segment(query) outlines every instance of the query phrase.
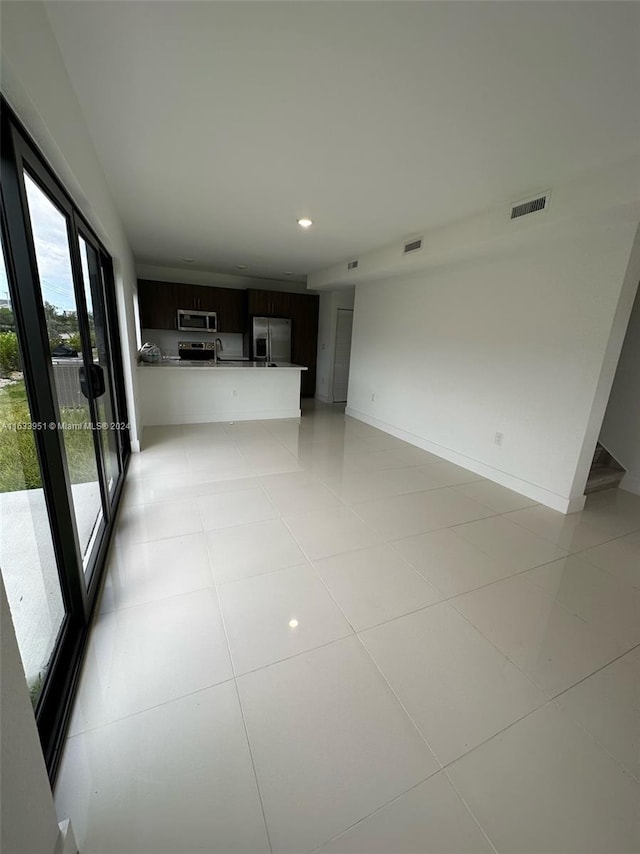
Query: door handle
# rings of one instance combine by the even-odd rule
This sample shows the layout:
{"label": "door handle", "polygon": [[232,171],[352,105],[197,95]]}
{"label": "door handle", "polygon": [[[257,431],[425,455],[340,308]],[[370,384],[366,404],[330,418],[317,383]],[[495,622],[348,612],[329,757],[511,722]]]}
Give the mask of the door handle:
{"label": "door handle", "polygon": [[88,377],[84,366],[79,367],[79,376],[81,392],[87,399],[90,397],[97,398],[102,396],[106,391],[104,372],[101,366],[95,363],[89,364]]}

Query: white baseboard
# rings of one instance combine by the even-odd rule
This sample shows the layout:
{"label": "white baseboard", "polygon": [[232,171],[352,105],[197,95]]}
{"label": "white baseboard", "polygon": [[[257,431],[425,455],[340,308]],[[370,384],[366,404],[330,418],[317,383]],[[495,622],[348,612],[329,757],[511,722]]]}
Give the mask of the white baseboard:
{"label": "white baseboard", "polygon": [[578,512],[584,508],[586,496],[582,495],[572,499],[557,494],[529,482],[439,445],[347,406],[345,414],[379,429],[400,439],[485,477],[492,481],[515,491],[564,514]]}
{"label": "white baseboard", "polygon": [[78,849],[70,820],[67,819],[59,823],[59,831],[55,854],[78,854]]}
{"label": "white baseboard", "polygon": [[[248,421],[282,419],[301,419],[301,408],[286,410],[261,410],[240,412],[232,410],[218,412],[215,417],[205,423],[227,423],[243,421]],[[202,412],[190,413],[186,412],[165,418],[161,422],[157,422],[153,419],[145,422],[145,427],[158,426],[179,426],[185,424],[192,424],[203,423]]]}

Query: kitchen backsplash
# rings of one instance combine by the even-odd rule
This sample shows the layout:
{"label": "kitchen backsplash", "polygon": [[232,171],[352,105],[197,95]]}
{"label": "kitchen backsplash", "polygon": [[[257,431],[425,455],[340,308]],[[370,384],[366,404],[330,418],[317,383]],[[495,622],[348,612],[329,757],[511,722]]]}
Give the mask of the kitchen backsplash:
{"label": "kitchen backsplash", "polygon": [[243,351],[243,333],[229,333],[205,334],[197,332],[182,332],[158,329],[142,329],[143,343],[149,342],[157,345],[165,357],[178,356],[178,341],[189,341],[212,340],[219,338],[222,344],[222,350],[218,353],[224,358],[241,358],[249,354]]}

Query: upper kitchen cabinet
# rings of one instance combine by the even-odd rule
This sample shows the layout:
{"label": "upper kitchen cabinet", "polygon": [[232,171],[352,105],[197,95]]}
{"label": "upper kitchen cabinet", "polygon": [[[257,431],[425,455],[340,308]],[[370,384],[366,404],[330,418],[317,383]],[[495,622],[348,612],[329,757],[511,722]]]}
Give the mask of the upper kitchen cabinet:
{"label": "upper kitchen cabinet", "polygon": [[244,333],[246,325],[246,294],[245,290],[213,287],[192,286],[198,291],[203,293],[196,294],[201,306],[200,310],[217,312],[218,331],[225,333],[235,332]]}
{"label": "upper kitchen cabinet", "polygon": [[294,294],[284,292],[250,289],[247,290],[248,308],[248,314],[251,316],[259,316],[292,318],[293,302]]}
{"label": "upper kitchen cabinet", "polygon": [[177,329],[177,311],[178,305],[177,284],[171,283],[138,279],[138,297],[141,328],[150,329]]}
{"label": "upper kitchen cabinet", "polygon": [[177,309],[208,311],[217,312],[218,329],[221,332],[244,332],[246,320],[246,298],[244,290],[231,289],[180,283],[172,283],[144,280],[138,280],[139,303],[141,324],[142,328],[151,328],[177,330]]}

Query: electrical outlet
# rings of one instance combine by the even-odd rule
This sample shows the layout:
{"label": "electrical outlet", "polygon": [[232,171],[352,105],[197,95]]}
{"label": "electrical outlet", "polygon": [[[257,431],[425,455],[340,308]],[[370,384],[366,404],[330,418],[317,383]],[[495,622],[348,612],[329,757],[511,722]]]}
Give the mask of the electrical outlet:
{"label": "electrical outlet", "polygon": [[499,446],[501,446],[503,442],[503,433],[501,432],[496,432],[494,436],[494,443]]}
{"label": "electrical outlet", "polygon": [[374,402],[375,400],[375,393],[372,393],[371,396],[371,402]]}
{"label": "electrical outlet", "polygon": [[325,382],[325,378],[323,377],[321,377],[321,383],[323,386]]}
{"label": "electrical outlet", "polygon": [[238,392],[237,389],[233,389],[232,394],[233,397],[237,397],[238,396]]}

